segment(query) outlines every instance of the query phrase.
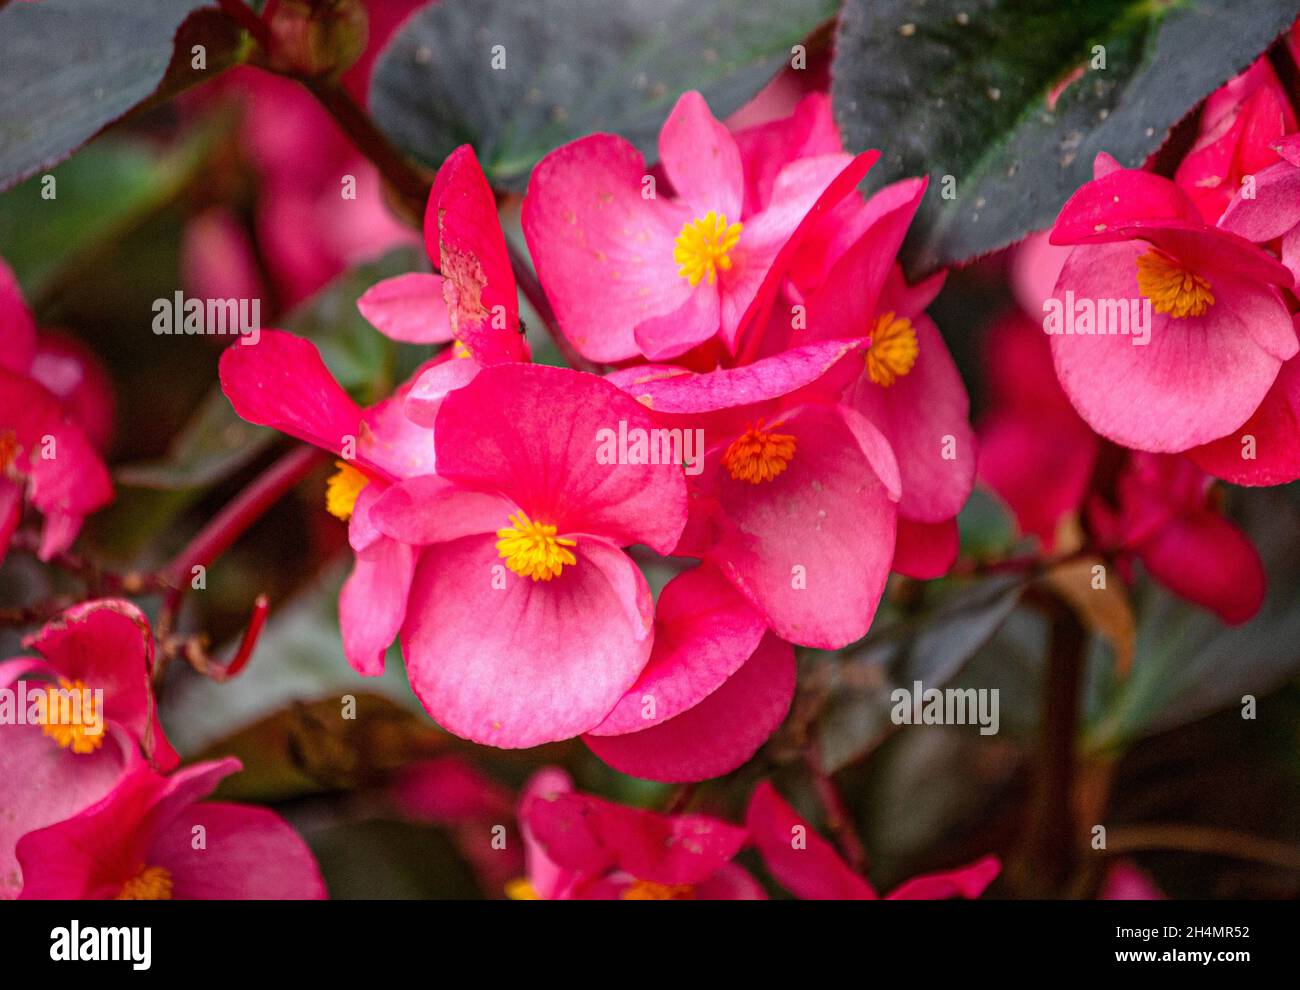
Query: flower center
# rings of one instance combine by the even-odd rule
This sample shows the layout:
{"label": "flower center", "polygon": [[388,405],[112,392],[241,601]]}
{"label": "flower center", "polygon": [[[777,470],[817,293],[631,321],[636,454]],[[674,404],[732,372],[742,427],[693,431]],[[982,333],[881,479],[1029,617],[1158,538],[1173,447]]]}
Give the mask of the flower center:
{"label": "flower center", "polygon": [[667,885],[651,881],[635,880],[621,894],[619,899],[628,900],[696,900],[694,885],[686,884]]}
{"label": "flower center", "polygon": [[453,343],[453,357],[456,359],[466,359],[473,356],[467,346],[460,339],[455,339]]}
{"label": "flower center", "polygon": [[867,371],[872,381],[884,387],[892,385],[898,377],[908,374],[916,361],[919,351],[917,335],[909,319],[896,316],[892,311],[879,316],[871,335],[871,344],[866,356]]}
{"label": "flower center", "polygon": [[759,420],[757,424],[748,427],[744,433],[730,444],[721,460],[733,479],[756,484],[773,479],[783,472],[794,455],[797,441],[793,435],[773,433],[763,430],[763,421]]}
{"label": "flower center", "polygon": [[172,900],[173,877],[167,869],[155,866],[144,866],[137,875],[125,883],[115,899],[120,900]]}
{"label": "flower center", "polygon": [[557,526],[534,522],[522,510],[508,517],[511,525],[498,530],[496,548],[508,567],[518,575],[536,580],[549,580],[560,575],[564,565],[576,565],[576,558],[569,548],[576,546],[576,540],[556,537]]}
{"label": "flower center", "polygon": [[1209,282],[1157,249],[1151,249],[1136,259],[1138,288],[1142,295],[1151,300],[1154,311],[1169,314],[1176,318],[1201,317],[1215,301]]}
{"label": "flower center", "polygon": [[71,748],[73,753],[83,755],[92,753],[103,745],[104,727],[93,692],[80,680],[60,678],[57,686],[51,685],[46,688],[46,701],[42,731],[62,748]]}
{"label": "flower center", "polygon": [[369,484],[370,478],[344,461],[336,461],[337,472],[327,480],[326,504],[327,510],[338,519],[346,521],[350,518],[360,493]]}
{"label": "flower center", "polygon": [[524,877],[518,877],[507,881],[504,890],[507,898],[513,900],[541,900],[540,896],[529,880]]}
{"label": "flower center", "polygon": [[733,263],[728,253],[737,245],[744,225],[739,222],[728,224],[726,216],[710,211],[703,217],[686,222],[676,239],[673,259],[680,265],[678,274],[687,280],[692,287],[698,285],[706,276],[709,284],[715,283],[718,270],[729,271]]}

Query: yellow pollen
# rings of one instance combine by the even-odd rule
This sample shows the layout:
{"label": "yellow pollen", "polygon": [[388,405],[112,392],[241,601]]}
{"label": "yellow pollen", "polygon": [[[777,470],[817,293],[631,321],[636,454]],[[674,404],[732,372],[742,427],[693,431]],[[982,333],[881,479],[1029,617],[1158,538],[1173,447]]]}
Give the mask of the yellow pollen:
{"label": "yellow pollen", "polygon": [[721,460],[733,479],[756,484],[774,479],[785,470],[796,450],[796,438],[792,435],[774,433],[762,430],[763,421],[759,420],[757,424],[748,427],[744,433],[730,444]]}
{"label": "yellow pollen", "polygon": [[620,894],[620,899],[627,900],[696,900],[694,886],[687,884],[671,885],[642,880],[635,880]]}
{"label": "yellow pollen", "polygon": [[453,356],[457,359],[466,359],[472,356],[470,351],[466,345],[460,339],[455,339],[453,345]]}
{"label": "yellow pollen", "polygon": [[496,548],[510,570],[523,577],[530,577],[533,581],[549,580],[560,575],[564,565],[576,565],[576,558],[569,548],[576,546],[576,541],[556,536],[557,526],[534,522],[522,510],[508,517],[511,525],[498,530]]}
{"label": "yellow pollen", "polygon": [[896,316],[893,312],[887,312],[879,317],[871,335],[871,344],[866,356],[867,371],[872,381],[884,387],[892,385],[898,377],[908,374],[916,361],[919,351],[917,335],[909,319]]}
{"label": "yellow pollen", "polygon": [[144,866],[137,875],[125,883],[115,899],[120,900],[172,900],[173,877],[167,869],[155,866]]}
{"label": "yellow pollen", "polygon": [[733,267],[729,253],[737,244],[744,226],[739,222],[728,224],[726,216],[710,211],[703,217],[686,222],[676,239],[673,260],[680,265],[678,273],[694,287],[707,277],[708,284],[714,284],[718,271],[728,271]]}
{"label": "yellow pollen", "polygon": [[1155,312],[1169,314],[1176,318],[1201,317],[1215,301],[1209,282],[1157,249],[1151,249],[1136,259],[1138,288],[1142,295],[1151,300]]}
{"label": "yellow pollen", "polygon": [[41,730],[62,748],[70,748],[74,754],[84,755],[93,753],[103,745],[104,729],[93,694],[82,681],[60,678],[57,687],[52,685],[46,688],[45,720]]}
{"label": "yellow pollen", "polygon": [[530,881],[523,877],[518,877],[508,881],[505,886],[505,893],[507,898],[513,900],[541,900],[540,896]]}
{"label": "yellow pollen", "polygon": [[327,510],[340,520],[347,521],[351,515],[358,497],[370,480],[365,474],[343,461],[336,461],[337,472],[327,480],[326,504]]}

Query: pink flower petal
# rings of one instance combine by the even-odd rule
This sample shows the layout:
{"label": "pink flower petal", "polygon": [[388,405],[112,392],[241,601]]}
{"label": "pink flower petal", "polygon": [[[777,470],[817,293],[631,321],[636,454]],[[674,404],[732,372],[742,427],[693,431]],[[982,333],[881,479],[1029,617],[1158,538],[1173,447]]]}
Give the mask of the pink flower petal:
{"label": "pink flower petal", "polygon": [[384,334],[394,340],[416,343],[441,343],[454,339],[443,291],[442,276],[420,273],[410,273],[382,281],[368,289],[356,302],[363,317]]}
{"label": "pink flower petal", "polygon": [[698,218],[713,210],[735,223],[741,217],[744,182],[740,153],[735,140],[727,128],[714,117],[700,93],[692,90],[682,94],[662,127],[659,137],[660,158],[675,192]]}

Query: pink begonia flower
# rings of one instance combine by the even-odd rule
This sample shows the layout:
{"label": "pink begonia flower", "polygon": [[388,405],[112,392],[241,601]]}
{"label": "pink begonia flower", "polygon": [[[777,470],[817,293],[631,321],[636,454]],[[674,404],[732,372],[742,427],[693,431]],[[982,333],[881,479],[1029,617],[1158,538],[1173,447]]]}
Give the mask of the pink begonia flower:
{"label": "pink begonia flower", "polygon": [[113,490],[108,471],[83,423],[91,426],[94,437],[105,439],[112,425],[99,417],[111,417],[111,403],[105,403],[103,379],[79,350],[76,360],[83,374],[78,382],[68,376],[70,348],[41,339],[12,271],[0,259],[0,561],[4,556],[27,503],[45,516],[38,556],[45,561],[71,547],[86,516],[112,502]]}
{"label": "pink begonia flower", "polygon": [[359,298],[358,307],[367,320],[392,339],[416,343],[441,343],[456,339],[480,366],[529,359],[528,348],[520,330],[517,288],[492,191],[471,146],[462,145],[450,154],[437,174],[424,216],[424,237],[427,255],[442,274],[410,273],[378,283]]}
{"label": "pink begonia flower", "polygon": [[[769,871],[782,886],[802,900],[877,900],[880,896],[867,878],[853,871],[835,851],[778,793],[770,781],[765,780],[754,790],[747,814],[747,828]],[[887,900],[976,899],[1001,872],[998,857],[990,855],[961,868],[919,876],[905,882],[883,897]]]}
{"label": "pink begonia flower", "polygon": [[555,767],[538,771],[526,787],[520,806],[520,823],[526,845],[527,875],[508,886],[507,895],[518,900],[754,900],[767,898],[759,884],[741,867],[731,862],[748,838],[744,829],[701,814],[665,815],[624,806],[574,791],[568,775]]}
{"label": "pink begonia flower", "polygon": [[[1045,318],[1059,379],[1078,412],[1095,431],[1122,445],[1155,452],[1180,452],[1234,432],[1255,412],[1277,376],[1282,362],[1295,355],[1300,345],[1278,287],[1291,288],[1292,274],[1264,251],[1239,236],[1205,224],[1184,192],[1168,180],[1144,171],[1123,169],[1103,154],[1094,166],[1098,177],[1078,190],[1063,207],[1050,236],[1053,244],[1075,246],[1061,272],[1054,298],[1061,306]],[[1143,308],[1150,303],[1147,345],[1134,344],[1142,337],[1122,332],[1116,312]],[[1067,333],[1077,312],[1090,330],[1105,329],[1107,333]],[[1087,320],[1089,304],[1098,315]]]}
{"label": "pink begonia flower", "polygon": [[[126,770],[147,757],[165,771],[179,762],[160,725],[151,685],[154,641],[146,618],[131,602],[105,598],[72,607],[23,642],[42,656],[15,658],[0,662],[0,687],[17,707],[28,700],[20,720],[16,708],[0,720],[0,898],[16,896],[21,883],[14,851],[19,836],[68,817],[102,797]],[[47,722],[31,724],[31,698],[43,694]]]}
{"label": "pink begonia flower", "polygon": [[[1010,264],[1010,280],[1016,301],[1025,314],[1038,325],[1040,334],[1045,301],[1052,298],[1062,267],[1073,248],[1051,245],[1049,230],[1028,235],[1015,249]],[[1051,354],[1045,343],[1044,352]]]}
{"label": "pink begonia flower", "polygon": [[785,717],[794,694],[796,668],[793,648],[767,631],[763,618],[713,565],[706,564],[680,574],[665,585],[656,604],[654,651],[638,678],[603,721],[583,737],[587,744],[604,762],[625,773],[648,779],[673,782],[698,781],[727,774],[752,757]]}
{"label": "pink begonia flower", "polygon": [[1288,98],[1266,56],[1261,56],[1247,70],[1214,91],[1207,99],[1201,115],[1196,142],[1180,163],[1173,180],[1191,198],[1206,223],[1215,224],[1234,196],[1242,190],[1244,179],[1277,162],[1279,157],[1273,148],[1281,137],[1297,129],[1296,119]]}
{"label": "pink begonia flower", "polygon": [[781,250],[798,242],[798,230],[811,213],[849,195],[879,154],[870,151],[856,157],[840,152],[799,159],[783,167],[773,182],[770,202],[759,212],[748,211],[745,201],[747,179],[736,139],[711,113],[699,93],[689,91],[680,98],[661,130],[659,148],[662,165],[676,196],[658,190],[641,154],[626,140],[610,134],[594,134],[557,149],[536,165],[523,206],[521,223],[541,281],[563,332],[586,359],[609,364],[643,356],[655,361],[675,358],[716,338],[731,352]]}
{"label": "pink begonia flower", "polygon": [[661,366],[642,366],[614,373],[610,379],[651,410],[664,428],[698,431],[705,454],[691,485],[691,524],[675,553],[710,560],[749,599],[780,638],[816,648],[836,649],[865,635],[883,591],[893,555],[899,485],[899,469],[888,443],[877,428],[857,411],[833,401],[848,379],[856,375],[860,340],[813,343],[741,367],[698,374]]}
{"label": "pink begonia flower", "polygon": [[380,533],[422,550],[401,635],[409,680],[424,707],[442,727],[464,738],[505,748],[527,747],[582,734],[599,724],[640,674],[652,650],[652,600],[642,573],[620,548],[640,542],[665,555],[675,547],[686,520],[686,489],[680,463],[636,463],[630,451],[608,451],[608,438],[657,426],[643,406],[597,376],[553,367],[509,363],[483,368],[469,384],[446,394],[436,420],[437,477],[412,478],[387,490],[371,510]]}
{"label": "pink begonia flower", "polygon": [[1243,624],[1258,611],[1266,592],[1266,578],[1259,556],[1246,534],[1215,510],[1209,478],[1184,457],[1134,452],[1117,482],[1118,510],[1095,497],[1088,507],[1091,527],[1101,547],[1118,555],[1118,564],[1128,577],[1132,560],[1140,560],[1154,579],[1181,597],[1216,613],[1228,624]]}
{"label": "pink begonia flower", "polygon": [[20,899],[131,900],[253,899],[268,900],[323,899],[327,894],[317,864],[306,844],[277,814],[260,807],[203,801],[223,778],[241,769],[239,761],[232,758],[193,765],[165,778],[144,764],[131,769],[103,799],[68,819],[24,835],[16,849],[25,880]]}
{"label": "pink begonia flower", "polygon": [[498,841],[498,826],[512,828],[516,810],[516,797],[506,788],[481,772],[469,762],[457,756],[442,756],[409,765],[399,770],[385,791],[403,817],[448,829],[460,853],[473,869],[485,894],[500,897],[507,882],[519,875],[524,865],[523,853],[513,834],[506,837],[504,848]]}
{"label": "pink begonia flower", "polygon": [[402,407],[415,379],[399,388],[393,396],[363,410],[355,404],[327,369],[313,343],[278,330],[264,329],[256,346],[232,345],[220,358],[221,387],[237,413],[247,421],[268,426],[344,457],[327,488],[326,505],[331,514],[349,522],[349,542],[355,554],[354,568],[340,594],[340,622],[345,655],[355,669],[366,676],[383,672],[385,652],[396,636],[405,615],[407,595],[416,557],[412,548],[383,536],[373,525],[370,511],[382,492],[398,479],[434,471],[434,447],[430,431],[407,418]]}
{"label": "pink begonia flower", "polygon": [[993,325],[986,339],[984,359],[989,395],[988,410],[978,426],[979,444],[978,478],[998,495],[1014,515],[1021,532],[1037,536],[1045,553],[1053,552],[1061,524],[1080,509],[1088,488],[1100,445],[1098,437],[1077,415],[1055,377],[1048,339],[1037,324],[1013,310]]}

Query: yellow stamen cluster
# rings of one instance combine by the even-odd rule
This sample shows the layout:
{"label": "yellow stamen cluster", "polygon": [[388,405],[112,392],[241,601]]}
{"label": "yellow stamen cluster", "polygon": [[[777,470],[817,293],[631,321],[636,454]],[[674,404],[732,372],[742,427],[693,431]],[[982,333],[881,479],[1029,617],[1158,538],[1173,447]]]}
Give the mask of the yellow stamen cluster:
{"label": "yellow stamen cluster", "polygon": [[327,480],[326,504],[327,510],[338,519],[346,521],[350,518],[359,495],[369,483],[370,479],[365,474],[343,461],[336,461],[337,472]]}
{"label": "yellow stamen cluster", "polygon": [[893,384],[897,378],[909,374],[920,352],[916,332],[909,319],[896,316],[893,312],[887,312],[879,317],[871,334],[871,343],[866,356],[866,363],[869,376],[876,384],[887,387]]}
{"label": "yellow stamen cluster", "polygon": [[518,877],[508,881],[505,885],[504,891],[508,899],[515,900],[541,900],[540,895],[530,881],[523,877]]}
{"label": "yellow stamen cluster", "polygon": [[763,430],[763,421],[759,420],[758,424],[748,427],[744,433],[731,443],[723,455],[722,462],[734,480],[756,484],[774,479],[783,472],[794,455],[797,441],[793,435],[775,433]]}
{"label": "yellow stamen cluster", "polygon": [[115,899],[120,900],[172,900],[173,884],[172,876],[167,869],[155,866],[144,866],[137,875],[125,883]]}
{"label": "yellow stamen cluster", "polygon": [[59,678],[57,687],[52,685],[46,689],[45,721],[41,730],[62,748],[70,748],[74,754],[85,755],[95,752],[103,745],[104,729],[93,694],[82,681]]}
{"label": "yellow stamen cluster", "polygon": [[728,224],[726,216],[710,210],[705,216],[687,222],[676,239],[673,259],[680,266],[678,272],[693,288],[706,278],[710,285],[716,281],[718,271],[729,271],[733,264],[730,253],[738,243],[744,225],[739,222]]}
{"label": "yellow stamen cluster", "polygon": [[1142,295],[1151,300],[1154,311],[1180,318],[1202,316],[1215,302],[1209,282],[1159,250],[1151,249],[1136,259],[1138,288]]}
{"label": "yellow stamen cluster", "polygon": [[575,540],[556,536],[557,526],[534,522],[522,510],[508,517],[511,525],[498,530],[496,547],[500,556],[514,573],[534,580],[550,580],[560,575],[564,565],[576,565],[576,557],[569,548],[576,546]]}

